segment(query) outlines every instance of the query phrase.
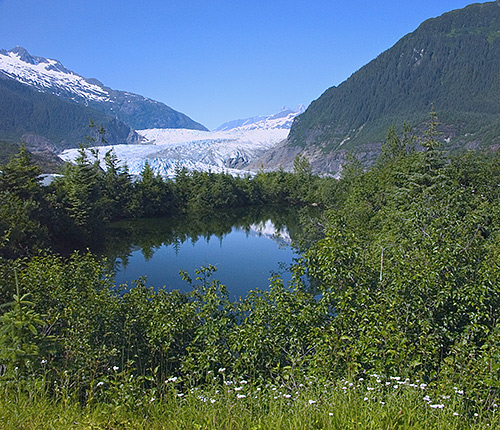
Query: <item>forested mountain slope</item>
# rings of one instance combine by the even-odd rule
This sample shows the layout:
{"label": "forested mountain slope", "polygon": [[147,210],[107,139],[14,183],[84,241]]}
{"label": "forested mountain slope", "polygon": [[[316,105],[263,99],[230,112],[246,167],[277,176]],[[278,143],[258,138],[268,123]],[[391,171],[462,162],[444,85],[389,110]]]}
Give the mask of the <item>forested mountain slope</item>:
{"label": "forested mountain slope", "polygon": [[89,133],[89,118],[106,129],[106,139],[111,142],[122,143],[136,143],[140,141],[140,136],[124,123],[97,110],[64,100],[51,94],[39,92],[28,86],[9,78],[4,78],[0,76],[0,139],[6,142],[18,143],[22,140],[31,145],[40,149],[49,149],[56,152],[65,148],[77,146]]}
{"label": "forested mountain slope", "polygon": [[307,108],[306,112],[295,119],[288,140],[279,153],[275,154],[275,159],[287,153],[294,154],[301,152],[307,154],[317,171],[337,172],[348,151],[354,151],[360,160],[370,163],[378,154],[388,128],[393,124],[401,128],[403,123],[408,121],[418,132],[429,117],[429,112],[434,108],[441,123],[440,130],[444,141],[449,149],[487,147],[500,145],[500,2],[489,2],[469,6],[426,21],[414,32],[405,36],[391,48],[366,65],[337,87],[331,87]]}

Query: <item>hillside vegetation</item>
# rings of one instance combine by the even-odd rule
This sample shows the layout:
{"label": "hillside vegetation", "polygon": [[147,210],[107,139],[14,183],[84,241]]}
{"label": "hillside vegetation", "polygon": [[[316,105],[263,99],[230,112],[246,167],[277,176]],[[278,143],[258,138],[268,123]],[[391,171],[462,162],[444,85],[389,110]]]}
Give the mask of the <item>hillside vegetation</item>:
{"label": "hillside vegetation", "polygon": [[[106,171],[100,170],[91,155],[84,155],[48,188],[39,187],[36,169],[23,149],[2,171],[0,178],[1,247],[0,334],[1,392],[0,413],[6,425],[42,427],[56,416],[62,426],[125,428],[491,428],[499,427],[500,318],[500,156],[468,152],[446,159],[437,136],[437,119],[433,113],[420,142],[423,151],[415,151],[416,136],[389,131],[378,162],[365,173],[355,157],[346,165],[341,181],[314,176],[305,158],[296,158],[294,173],[262,173],[251,179],[179,170],[174,181],[157,178],[147,165],[139,181],[132,184],[126,170],[109,152]],[[304,251],[288,286],[277,276],[239,301],[232,303],[213,266],[200,267],[195,278],[182,277],[193,288],[187,295],[165,289],[148,289],[140,279],[134,286],[115,286],[108,264],[90,253],[54,254],[56,246],[64,237],[66,249],[101,242],[106,222],[126,216],[158,216],[169,213],[272,203],[283,205],[317,204],[326,210],[320,219],[303,218],[306,233],[297,245]]]}
{"label": "hillside vegetation", "polygon": [[18,143],[22,141],[26,143],[36,145],[40,137],[49,142],[55,152],[65,148],[78,146],[78,142],[82,142],[88,134],[89,117],[106,128],[108,143],[131,143],[139,141],[139,136],[128,126],[114,118],[94,109],[66,101],[48,93],[42,93],[12,79],[5,78],[0,75],[0,132],[1,140],[10,143]]}
{"label": "hillside vegetation", "polygon": [[[380,146],[389,127],[407,122],[413,126],[415,133],[421,134],[427,114],[434,107],[440,116],[442,134],[448,149],[487,147],[491,146],[495,148],[500,144],[500,80],[498,74],[500,67],[500,6],[497,1],[481,4],[474,4],[426,21],[414,32],[405,36],[391,48],[366,65],[337,87],[331,88],[309,106],[307,110],[294,121],[288,140],[288,146],[301,147],[311,158],[317,169],[324,172],[328,168],[322,158],[343,154],[350,150],[358,154],[358,158],[367,163],[372,162],[380,152]],[[329,169],[338,169],[339,162]]]}

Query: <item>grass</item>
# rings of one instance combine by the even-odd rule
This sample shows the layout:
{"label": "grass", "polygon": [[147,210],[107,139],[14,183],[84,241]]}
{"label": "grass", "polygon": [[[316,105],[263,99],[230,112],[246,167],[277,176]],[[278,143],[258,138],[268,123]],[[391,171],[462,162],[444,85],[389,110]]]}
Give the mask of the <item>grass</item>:
{"label": "grass", "polygon": [[[401,380],[373,377],[368,381],[321,383],[314,381],[306,386],[301,385],[292,387],[267,385],[262,387],[240,381],[207,389],[196,389],[180,391],[181,385],[167,381],[161,395],[156,395],[154,390],[144,391],[141,396],[120,397],[114,390],[110,393],[103,387],[102,396],[96,395],[96,400],[82,407],[75,399],[52,400],[43,390],[18,392],[4,391],[0,400],[0,429],[7,429],[190,429],[270,429],[469,429],[500,428],[500,417],[496,411],[467,411],[464,394],[457,388],[448,395],[440,394],[435,390],[419,384]],[[127,387],[122,385],[121,390],[127,391]]]}

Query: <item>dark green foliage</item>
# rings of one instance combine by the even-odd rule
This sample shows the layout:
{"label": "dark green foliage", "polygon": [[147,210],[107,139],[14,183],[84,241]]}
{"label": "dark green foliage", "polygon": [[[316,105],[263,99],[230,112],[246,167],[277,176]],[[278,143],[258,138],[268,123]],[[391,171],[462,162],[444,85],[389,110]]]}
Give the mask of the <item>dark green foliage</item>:
{"label": "dark green foliage", "polygon": [[12,302],[1,305],[1,308],[8,309],[0,317],[0,360],[6,367],[5,376],[12,378],[17,374],[24,374],[27,367],[38,367],[39,363],[37,359],[41,355],[47,353],[49,336],[47,336],[43,329],[47,325],[42,315],[33,310],[34,303],[29,301],[30,295],[26,294],[21,295],[18,281],[16,275],[16,294],[14,294]]}
{"label": "dark green foliage", "polygon": [[177,200],[174,191],[172,181],[164,181],[160,176],[155,174],[147,161],[139,178],[134,185],[134,193],[132,212],[139,217],[153,217],[166,216],[177,212]]}
{"label": "dark green foliage", "polygon": [[10,162],[1,169],[0,178],[0,255],[9,258],[30,255],[48,243],[48,231],[45,223],[47,215],[47,206],[39,179],[40,169],[32,162],[30,154],[23,144],[18,155],[12,158]]}
{"label": "dark green foliage", "polygon": [[[194,235],[204,232],[195,224],[207,209],[274,202],[296,205],[314,201],[328,208],[320,221],[304,218],[311,236],[303,238],[304,258],[296,266],[289,286],[276,276],[266,290],[256,290],[237,302],[229,302],[226,287],[217,281],[214,266],[199,269],[195,280],[183,275],[193,289],[187,294],[145,288],[142,279],[133,287],[115,287],[106,262],[86,253],[63,257],[48,253],[17,261],[0,260],[3,280],[0,299],[7,302],[14,293],[16,268],[21,294],[30,294],[30,303],[14,303],[1,312],[0,327],[5,333],[17,326],[14,336],[0,338],[11,350],[12,339],[21,338],[16,355],[1,356],[7,364],[26,360],[49,363],[44,377],[56,398],[64,388],[85,404],[97,401],[127,404],[146,389],[160,397],[168,390],[185,390],[194,387],[220,388],[223,381],[247,379],[286,386],[292,391],[312,375],[320,381],[358,378],[373,374],[415,379],[449,391],[456,386],[464,393],[461,407],[470,411],[494,409],[499,400],[500,354],[499,344],[500,274],[500,157],[495,153],[464,153],[449,158],[441,151],[434,113],[419,143],[422,151],[414,151],[415,136],[389,131],[382,159],[366,172],[352,156],[340,180],[314,177],[304,159],[297,158],[294,172],[261,173],[250,179],[179,170],[173,182],[157,177],[147,165],[139,181],[131,185],[125,168],[118,167],[112,153],[107,154],[108,169],[104,171],[83,150],[79,161],[49,191],[50,210],[74,228],[78,227],[90,237],[125,206],[130,216],[140,216],[146,209],[152,216],[171,211],[197,212],[198,217],[186,216]],[[10,166],[4,179],[13,185],[5,193],[24,195],[27,201],[37,201],[36,178],[23,152]],[[133,187],[131,199],[113,200],[113,191],[124,188]],[[37,372],[25,366],[24,376],[36,378]],[[29,210],[19,207],[25,222],[31,219]],[[54,336],[49,348],[45,348],[46,335]],[[146,236],[142,240],[152,246],[158,242]],[[90,187],[75,188],[81,180]]]}
{"label": "dark green foliage", "polygon": [[95,122],[103,125],[107,133],[107,138],[110,143],[125,143],[129,141],[129,137],[132,132],[131,128],[118,120],[94,109],[63,100],[53,95],[39,92],[27,86],[10,79],[4,79],[0,78],[0,139],[10,143],[17,143],[26,135],[33,135],[42,136],[50,141],[60,149],[75,147],[84,139],[88,132],[86,126],[89,118],[93,118]]}
{"label": "dark green foliage", "polygon": [[108,222],[127,218],[162,217],[187,212],[203,213],[223,209],[284,203],[298,205],[313,203],[319,196],[319,178],[312,175],[310,167],[305,159],[298,160],[297,172],[293,174],[282,171],[267,173],[260,173],[254,177],[236,177],[226,174],[216,174],[209,172],[188,172],[184,169],[178,169],[174,180],[165,179],[155,174],[147,162],[140,176],[134,182],[125,165],[121,165],[113,151],[105,153],[101,167],[100,157],[93,145],[105,142],[106,137],[103,127],[97,128],[91,120],[90,133],[74,164],[66,164],[61,176],[57,177],[49,187],[40,187],[40,171],[31,160],[31,155],[23,146],[20,153],[4,168],[0,178],[0,191],[4,196],[0,209],[2,213],[3,248],[12,250],[4,256],[11,257],[28,254],[44,245],[60,251],[70,252],[73,248],[100,247]]}
{"label": "dark green foliage", "polygon": [[96,155],[92,155],[91,159],[85,150],[81,148],[80,153],[74,164],[67,164],[63,176],[55,181],[53,185],[58,194],[58,202],[63,208],[71,224],[72,235],[76,237],[76,242],[83,241],[84,243],[90,241],[92,237],[98,237],[101,233],[106,221],[106,207],[108,203],[103,194],[103,175],[99,167],[99,163]]}
{"label": "dark green foliage", "polygon": [[4,165],[8,163],[12,156],[16,155],[19,151],[19,145],[18,145],[14,143],[9,143],[2,141],[0,141],[0,165]]}
{"label": "dark green foliage", "polygon": [[[439,150],[434,128],[435,120],[433,116],[422,145],[426,151],[395,157],[350,180],[343,202],[338,209],[330,213],[325,238],[313,245],[307,255],[309,274],[319,281],[319,288],[334,307],[337,315],[332,321],[317,358],[325,366],[340,375],[367,372],[398,375],[418,376],[427,380],[440,380],[469,387],[471,400],[484,402],[483,407],[490,407],[498,394],[494,380],[498,377],[497,324],[500,295],[497,278],[500,273],[497,260],[499,217],[498,204],[499,172],[498,155],[465,153],[447,161]],[[401,139],[390,132],[389,139]]]}
{"label": "dark green foliage", "polygon": [[496,1],[469,6],[426,21],[414,32],[404,37],[394,46],[366,65],[337,87],[331,88],[309,106],[307,110],[294,121],[289,137],[290,145],[320,147],[325,153],[354,149],[360,145],[383,142],[386,131],[392,124],[400,124],[406,121],[414,125],[419,135],[432,104],[439,113],[442,124],[439,128],[452,140],[446,145],[447,149],[463,148],[467,144],[489,146],[499,144],[500,88],[497,73],[500,67],[500,7]]}

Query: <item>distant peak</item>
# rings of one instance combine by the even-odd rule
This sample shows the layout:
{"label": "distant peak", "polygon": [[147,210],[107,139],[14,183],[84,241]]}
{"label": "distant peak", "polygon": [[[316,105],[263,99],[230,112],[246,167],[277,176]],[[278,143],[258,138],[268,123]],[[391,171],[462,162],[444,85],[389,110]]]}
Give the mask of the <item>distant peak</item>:
{"label": "distant peak", "polygon": [[36,65],[38,63],[35,58],[31,56],[27,50],[23,47],[21,46],[17,46],[7,52],[11,53],[16,54],[22,61],[27,63]]}
{"label": "distant peak", "polygon": [[299,104],[295,109],[290,108],[286,106],[282,106],[278,114],[285,112],[296,113],[300,113],[304,112],[306,108],[303,104]]}
{"label": "distant peak", "polygon": [[18,45],[9,51],[9,52],[22,55],[29,55],[28,51],[23,47]]}

